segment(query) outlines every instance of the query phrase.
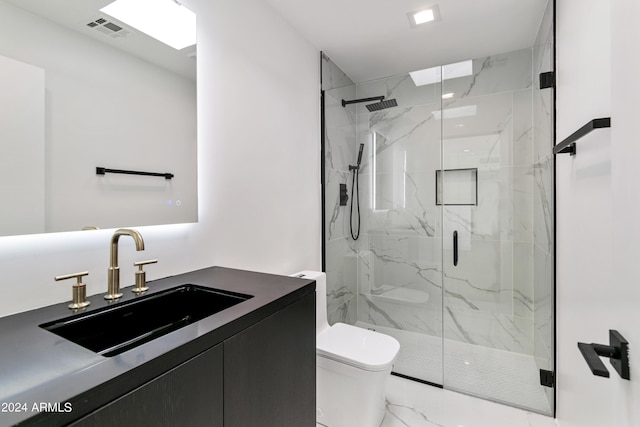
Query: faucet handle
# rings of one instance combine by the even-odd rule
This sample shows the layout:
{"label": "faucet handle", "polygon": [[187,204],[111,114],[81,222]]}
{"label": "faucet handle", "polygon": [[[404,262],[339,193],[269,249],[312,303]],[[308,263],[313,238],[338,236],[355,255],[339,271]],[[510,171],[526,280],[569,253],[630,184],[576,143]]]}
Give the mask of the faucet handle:
{"label": "faucet handle", "polygon": [[138,267],[138,271],[136,271],[135,276],[135,286],[132,290],[132,292],[139,294],[149,289],[146,285],[146,272],[142,269],[145,265],[157,263],[158,262],[157,258],[152,260],[143,261],[135,262],[133,265]]}
{"label": "faucet handle", "polygon": [[90,301],[86,301],[86,285],[82,282],[82,278],[90,273],[87,271],[82,272],[64,275],[56,276],[53,280],[58,281],[75,278],[77,279],[77,283],[72,287],[72,303],[67,306],[71,309],[77,309],[85,307],[90,305]]}

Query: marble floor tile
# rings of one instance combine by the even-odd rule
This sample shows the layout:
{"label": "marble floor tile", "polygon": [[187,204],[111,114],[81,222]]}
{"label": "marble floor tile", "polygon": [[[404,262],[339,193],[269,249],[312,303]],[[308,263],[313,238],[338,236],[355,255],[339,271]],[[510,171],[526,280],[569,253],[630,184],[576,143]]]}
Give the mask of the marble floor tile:
{"label": "marble floor tile", "polygon": [[[387,402],[386,415],[380,427],[559,427],[559,423],[552,418],[454,392],[433,387],[398,377],[392,376],[388,381],[386,390]],[[318,423],[316,427],[325,427]]]}
{"label": "marble floor tile", "polygon": [[554,427],[559,426],[553,418],[479,399],[447,390],[440,389],[396,377],[390,377],[387,387],[387,412],[381,427],[430,427],[434,426],[443,427]]}

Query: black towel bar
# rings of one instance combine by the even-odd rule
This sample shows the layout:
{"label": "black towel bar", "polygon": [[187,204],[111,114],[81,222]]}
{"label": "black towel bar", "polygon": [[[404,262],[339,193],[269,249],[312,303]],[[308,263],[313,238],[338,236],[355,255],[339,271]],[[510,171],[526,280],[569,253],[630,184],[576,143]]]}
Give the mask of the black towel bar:
{"label": "black towel bar", "polygon": [[554,154],[564,153],[568,153],[572,156],[576,154],[576,146],[575,142],[595,129],[611,127],[611,117],[603,118],[593,119],[560,143],[555,145],[553,150]]}
{"label": "black towel bar", "polygon": [[171,173],[161,173],[147,172],[126,170],[112,169],[101,167],[96,167],[96,175],[105,175],[105,173],[128,174],[133,175],[154,176],[163,177],[168,180],[170,180],[175,176]]}

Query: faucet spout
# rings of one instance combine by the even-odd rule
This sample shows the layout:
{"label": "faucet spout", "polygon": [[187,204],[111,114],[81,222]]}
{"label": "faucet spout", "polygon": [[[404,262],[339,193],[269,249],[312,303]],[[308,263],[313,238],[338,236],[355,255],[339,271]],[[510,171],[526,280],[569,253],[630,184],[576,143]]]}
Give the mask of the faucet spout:
{"label": "faucet spout", "polygon": [[114,233],[111,239],[110,250],[110,265],[108,271],[108,292],[104,297],[105,299],[112,300],[120,298],[123,295],[120,291],[118,257],[118,244],[120,236],[129,236],[133,238],[137,251],[141,251],[144,250],[144,241],[141,235],[138,231],[130,229],[117,229]]}

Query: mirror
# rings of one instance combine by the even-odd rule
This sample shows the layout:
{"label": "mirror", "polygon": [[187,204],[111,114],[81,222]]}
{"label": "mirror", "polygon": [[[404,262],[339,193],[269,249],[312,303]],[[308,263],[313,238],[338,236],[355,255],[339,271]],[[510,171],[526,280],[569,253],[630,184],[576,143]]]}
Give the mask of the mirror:
{"label": "mirror", "polygon": [[[196,44],[177,50],[161,43],[99,10],[113,0],[0,0],[0,106],[0,235],[11,235],[193,222],[197,220]],[[99,167],[116,170],[160,173],[160,176],[107,173],[101,176],[95,172]],[[164,174],[174,175],[170,180]]]}

